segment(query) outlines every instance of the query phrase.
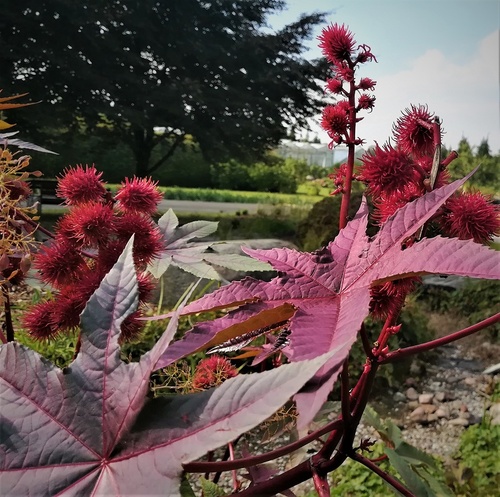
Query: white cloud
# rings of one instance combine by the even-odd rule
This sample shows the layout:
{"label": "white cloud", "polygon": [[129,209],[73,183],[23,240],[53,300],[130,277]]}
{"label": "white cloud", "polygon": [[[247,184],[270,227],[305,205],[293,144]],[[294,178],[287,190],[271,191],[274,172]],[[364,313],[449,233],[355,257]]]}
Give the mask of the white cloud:
{"label": "white cloud", "polygon": [[[470,145],[478,145],[483,138],[488,138],[490,148],[494,154],[500,151],[499,49],[499,31],[497,30],[481,41],[473,57],[458,63],[450,62],[442,52],[436,49],[429,50],[409,63],[409,69],[378,78],[375,90],[376,104],[373,112],[365,117],[358,125],[358,135],[366,140],[366,146],[371,146],[375,140],[382,145],[391,135],[392,124],[410,104],[427,104],[430,110],[441,118],[445,132],[443,143],[450,148],[456,148],[462,137],[468,138]],[[329,139],[322,130],[319,137],[325,142]],[[369,66],[363,70],[363,75],[369,76]],[[314,126],[315,131],[320,128]]]}

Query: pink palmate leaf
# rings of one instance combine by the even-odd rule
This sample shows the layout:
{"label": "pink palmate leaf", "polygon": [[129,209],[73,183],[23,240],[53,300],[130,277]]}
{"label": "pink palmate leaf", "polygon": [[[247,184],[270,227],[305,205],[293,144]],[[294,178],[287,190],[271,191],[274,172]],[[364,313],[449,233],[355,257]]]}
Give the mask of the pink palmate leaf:
{"label": "pink palmate leaf", "polygon": [[138,298],[137,282],[133,262],[131,241],[118,261],[89,301],[82,315],[82,343],[80,353],[68,368],[61,370],[30,349],[13,342],[0,346],[0,395],[1,399],[0,462],[0,488],[3,495],[44,496],[67,495],[157,495],[180,496],[179,486],[183,463],[189,462],[230,441],[267,418],[301,388],[329,358],[329,354],[315,360],[288,365],[266,373],[239,376],[227,381],[217,388],[193,395],[151,399],[147,397],[150,374],[175,333],[177,316],[173,318],[166,331],[154,348],[137,363],[126,364],[121,361],[118,340],[121,322],[136,309]]}
{"label": "pink palmate leaf", "polygon": [[173,344],[158,362],[157,367],[162,367],[213,340],[216,335],[230,326],[237,331],[237,323],[288,303],[297,310],[290,319],[290,345],[283,350],[293,362],[314,357],[333,349],[338,351],[301,393],[295,397],[300,414],[299,423],[302,427],[312,420],[326,399],[355,340],[361,324],[369,313],[370,287],[385,280],[426,273],[440,273],[492,279],[500,277],[498,254],[494,251],[471,241],[441,238],[424,239],[407,248],[404,242],[435,214],[442,204],[466,181],[467,177],[429,193],[400,209],[382,226],[378,234],[371,240],[365,234],[369,212],[364,201],[355,217],[328,246],[314,253],[301,253],[290,249],[246,250],[249,255],[273,266],[281,274],[270,282],[263,282],[250,278],[229,285],[188,305],[183,312],[192,313],[224,308],[238,307],[222,318],[199,324],[181,340]]}

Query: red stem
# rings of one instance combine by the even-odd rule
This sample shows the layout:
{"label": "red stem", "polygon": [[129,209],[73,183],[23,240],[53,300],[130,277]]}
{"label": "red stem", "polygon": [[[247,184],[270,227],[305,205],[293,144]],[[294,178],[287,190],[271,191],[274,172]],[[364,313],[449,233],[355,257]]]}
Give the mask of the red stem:
{"label": "red stem", "polygon": [[56,238],[55,234],[45,228],[38,223],[22,212],[17,210],[16,214],[20,217],[26,222],[49,237],[54,239]]}
{"label": "red stem", "polygon": [[264,454],[239,459],[231,461],[221,461],[217,462],[211,461],[205,461],[188,463],[183,465],[185,471],[191,473],[196,473],[220,471],[229,471],[235,469],[245,468],[266,462],[288,454],[315,440],[323,435],[339,428],[343,422],[338,419],[329,423],[320,429],[294,442]]}
{"label": "red stem", "polygon": [[364,323],[362,323],[360,330],[360,335],[364,351],[368,359],[372,359],[373,358],[372,347],[368,337]]}
{"label": "red stem", "polygon": [[330,497],[331,494],[329,485],[326,474],[322,474],[318,473],[316,469],[312,467],[313,481],[318,497]]}
{"label": "red stem", "polygon": [[362,464],[375,473],[393,487],[399,492],[406,497],[417,497],[412,493],[397,480],[393,477],[384,471],[374,463],[368,459],[361,455],[357,453],[353,453],[348,456],[358,462]]}
{"label": "red stem", "polygon": [[457,159],[459,155],[456,151],[452,151],[441,163],[441,166],[444,168],[448,166],[453,160]]}
{"label": "red stem", "polygon": [[341,404],[342,418],[346,423],[350,423],[351,414],[350,399],[349,376],[349,357],[344,362],[343,367],[341,373]]}
{"label": "red stem", "polygon": [[[349,110],[349,123],[350,127],[349,132],[349,140],[347,143],[348,151],[348,155],[346,175],[343,191],[340,212],[339,225],[339,229],[343,229],[346,225],[348,220],[348,213],[350,201],[352,185],[352,180],[354,167],[355,151],[356,127],[356,104],[355,100],[356,90],[356,86],[353,80],[350,84],[350,89],[348,98],[350,107]],[[351,69],[354,69],[353,65],[350,63]]]}
{"label": "red stem", "polygon": [[466,337],[500,321],[500,313],[498,313],[476,324],[446,336],[417,345],[394,351],[387,354],[378,361],[379,364],[387,364],[418,353],[427,351],[435,348],[455,341],[462,338]]}
{"label": "red stem", "polygon": [[[237,475],[236,470],[232,470],[233,488],[234,491],[238,491],[240,487],[240,483],[239,483]],[[234,447],[231,441],[228,445],[229,453],[229,457],[232,462],[234,459]]]}
{"label": "red stem", "polygon": [[[25,221],[50,238],[55,239],[56,235],[49,230],[43,227],[41,224],[34,221],[31,218],[20,211],[17,211],[16,214],[20,216]],[[84,256],[92,259],[96,259],[98,257],[94,254],[92,254],[82,249],[79,249],[80,253]]]}

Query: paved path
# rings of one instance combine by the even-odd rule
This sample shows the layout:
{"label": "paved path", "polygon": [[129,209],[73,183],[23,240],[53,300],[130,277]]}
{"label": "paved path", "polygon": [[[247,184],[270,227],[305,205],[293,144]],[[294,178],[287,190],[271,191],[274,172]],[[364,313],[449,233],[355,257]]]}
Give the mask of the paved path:
{"label": "paved path", "polygon": [[159,212],[164,212],[171,208],[176,212],[198,212],[202,213],[206,212],[215,213],[233,213],[245,211],[250,214],[255,214],[260,209],[270,208],[269,206],[258,204],[245,203],[225,202],[189,201],[191,200],[173,200],[167,199],[160,202],[159,207]]}
{"label": "paved path", "polygon": [[[159,207],[159,211],[163,213],[172,208],[177,213],[185,212],[196,213],[234,213],[238,212],[242,213],[245,211],[250,214],[255,214],[259,210],[271,210],[273,206],[269,205],[248,203],[220,202],[192,201],[188,200],[173,200],[167,199],[160,202]],[[56,204],[44,204],[42,208],[42,212],[50,212],[56,210],[60,210],[64,206]]]}

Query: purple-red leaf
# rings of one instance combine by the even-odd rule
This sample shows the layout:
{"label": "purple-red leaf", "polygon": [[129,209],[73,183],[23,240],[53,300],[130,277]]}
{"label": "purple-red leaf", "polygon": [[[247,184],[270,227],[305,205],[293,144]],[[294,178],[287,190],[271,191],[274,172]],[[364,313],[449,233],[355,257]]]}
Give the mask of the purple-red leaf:
{"label": "purple-red leaf", "polygon": [[126,364],[121,361],[118,340],[121,322],[137,307],[138,294],[131,241],[118,261],[89,301],[82,315],[82,343],[80,353],[69,367],[61,370],[31,350],[12,341],[0,347],[0,393],[2,401],[0,440],[0,481],[3,495],[49,496],[56,495],[161,495],[178,496],[182,464],[193,460],[229,441],[266,419],[303,386],[328,359],[328,355],[314,360],[288,365],[266,373],[240,376],[229,380],[219,387],[199,394],[167,398],[147,399],[150,374],[176,331],[176,315],[156,346],[137,363]]}
{"label": "purple-red leaf", "polygon": [[240,323],[287,303],[293,305],[296,311],[290,319],[290,344],[284,351],[292,361],[315,357],[335,348],[337,352],[315,377],[314,381],[295,397],[300,412],[299,425],[306,425],[321,407],[333,385],[363,321],[369,313],[370,287],[386,280],[424,273],[440,273],[492,279],[500,277],[498,253],[474,242],[439,237],[422,240],[405,249],[405,243],[426,222],[433,216],[447,199],[465,182],[465,178],[426,194],[397,211],[381,228],[378,234],[371,241],[365,233],[368,219],[368,209],[364,201],[355,217],[328,246],[314,253],[301,253],[290,249],[244,250],[251,256],[269,264],[282,274],[268,283],[249,278],[222,288],[186,306],[182,313],[193,313],[224,308],[239,307],[222,318],[199,324],[179,342],[174,343],[159,361],[157,367],[168,364],[214,340],[217,335],[231,326],[236,333]]}

